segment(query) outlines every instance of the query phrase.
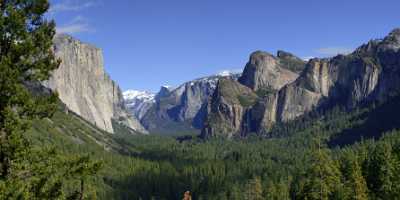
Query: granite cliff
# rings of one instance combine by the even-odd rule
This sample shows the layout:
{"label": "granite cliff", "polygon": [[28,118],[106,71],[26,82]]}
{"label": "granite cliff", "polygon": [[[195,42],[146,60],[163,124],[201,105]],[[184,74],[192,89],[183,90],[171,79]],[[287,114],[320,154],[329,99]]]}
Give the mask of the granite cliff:
{"label": "granite cliff", "polygon": [[114,134],[113,122],[125,125],[134,131],[142,132],[146,132],[137,119],[126,112],[125,103],[120,88],[110,77],[104,70],[103,55],[101,50],[91,45],[79,41],[67,35],[57,35],[54,39],[54,48],[56,56],[61,60],[61,64],[59,68],[54,71],[50,79],[44,83],[45,86],[57,92],[61,101],[72,111],[101,129]]}
{"label": "granite cliff", "polygon": [[[207,107],[207,111],[204,126],[201,133],[203,137],[215,136],[219,134],[230,137],[235,136],[245,136],[249,132],[253,132],[257,124],[261,122],[260,120],[268,118],[272,120],[275,118],[274,114],[264,116],[261,112],[268,108],[273,109],[276,103],[273,99],[274,94],[287,84],[293,82],[299,75],[299,71],[303,70],[305,66],[304,61],[287,52],[282,51],[278,51],[277,56],[261,51],[256,51],[250,55],[249,61],[246,65],[242,74],[238,80],[229,80],[223,79],[219,80],[217,87]],[[260,115],[263,115],[261,119]]]}
{"label": "granite cliff", "polygon": [[[361,103],[373,101],[382,101],[391,95],[397,93],[400,88],[400,29],[395,29],[382,40],[372,40],[358,48],[352,53],[348,55],[339,55],[332,58],[312,59],[302,66],[304,70],[300,71],[302,65],[299,59],[288,53],[280,51],[276,57],[264,52],[256,52],[252,54],[239,82],[234,82],[227,86],[226,81],[220,81],[217,87],[232,87],[238,89],[245,86],[258,96],[254,103],[254,94],[250,99],[251,104],[244,106],[239,102],[225,99],[234,99],[238,96],[226,95],[219,88],[213,96],[207,115],[207,119],[202,132],[203,137],[219,135],[231,137],[247,135],[251,132],[261,133],[266,132],[277,122],[287,122],[314,110],[325,109],[338,105],[351,109]],[[252,93],[247,90],[240,89],[241,93]]]}
{"label": "granite cliff", "polygon": [[[239,79],[239,82],[255,91],[266,88],[274,90],[278,90],[287,84],[295,80],[299,75],[294,71],[289,70],[289,65],[286,66],[288,58],[281,58],[282,54],[282,51],[279,51],[276,57],[266,52],[257,51],[250,55],[249,61],[245,67],[243,74]],[[300,59],[296,59],[301,63],[304,67],[304,62]],[[289,55],[287,52],[285,55]]]}

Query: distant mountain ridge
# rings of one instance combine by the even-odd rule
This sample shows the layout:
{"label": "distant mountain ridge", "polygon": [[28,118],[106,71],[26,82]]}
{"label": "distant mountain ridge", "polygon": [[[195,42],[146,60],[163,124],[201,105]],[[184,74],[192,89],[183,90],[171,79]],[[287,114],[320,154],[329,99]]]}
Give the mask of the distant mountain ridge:
{"label": "distant mountain ridge", "polygon": [[125,101],[126,106],[130,112],[134,115],[139,119],[141,119],[152,105],[156,102],[155,101],[156,94],[146,91],[130,90],[128,90],[122,93]]}
{"label": "distant mountain ridge", "polygon": [[236,80],[241,74],[228,71],[224,71],[218,74],[189,81],[175,88],[168,86],[162,86],[157,94],[152,94],[147,92],[130,90],[124,92],[124,96],[127,108],[130,108],[131,113],[137,116],[145,128],[152,132],[156,132],[160,133],[172,131],[173,132],[174,127],[181,127],[177,130],[182,131],[188,130],[189,131],[201,130],[202,126],[207,102],[215,90],[218,80],[223,77],[228,77]]}

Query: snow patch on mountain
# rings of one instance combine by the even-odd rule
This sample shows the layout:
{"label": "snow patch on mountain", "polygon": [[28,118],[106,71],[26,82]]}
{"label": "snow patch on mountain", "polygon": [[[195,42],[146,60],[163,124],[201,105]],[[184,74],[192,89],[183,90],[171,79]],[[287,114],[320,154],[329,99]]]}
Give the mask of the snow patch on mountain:
{"label": "snow patch on mountain", "polygon": [[126,101],[128,100],[139,99],[145,101],[153,101],[155,96],[155,94],[150,92],[144,91],[132,90],[128,90],[124,92],[123,91],[123,96]]}
{"label": "snow patch on mountain", "polygon": [[226,77],[229,76],[233,76],[237,74],[240,74],[242,71],[242,69],[236,69],[232,70],[224,70],[220,71],[215,75],[218,76]]}
{"label": "snow patch on mountain", "polygon": [[147,91],[129,90],[128,90],[123,93],[123,95],[125,102],[126,107],[128,108],[131,113],[135,115],[138,119],[141,119],[147,111],[155,102],[155,94]]}

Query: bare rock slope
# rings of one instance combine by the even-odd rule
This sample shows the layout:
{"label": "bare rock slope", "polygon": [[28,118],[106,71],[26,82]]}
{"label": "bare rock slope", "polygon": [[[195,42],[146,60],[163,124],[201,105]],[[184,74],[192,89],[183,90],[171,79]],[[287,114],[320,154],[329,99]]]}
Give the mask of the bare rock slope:
{"label": "bare rock slope", "polygon": [[59,68],[54,71],[50,79],[44,84],[54,91],[57,91],[61,100],[69,109],[100,128],[111,133],[114,133],[113,123],[121,123],[135,131],[142,132],[146,132],[137,119],[126,111],[124,100],[120,88],[110,77],[104,70],[103,55],[101,49],[97,48],[93,46],[79,41],[67,35],[57,35],[54,40],[55,45],[54,47],[56,55],[62,62]]}

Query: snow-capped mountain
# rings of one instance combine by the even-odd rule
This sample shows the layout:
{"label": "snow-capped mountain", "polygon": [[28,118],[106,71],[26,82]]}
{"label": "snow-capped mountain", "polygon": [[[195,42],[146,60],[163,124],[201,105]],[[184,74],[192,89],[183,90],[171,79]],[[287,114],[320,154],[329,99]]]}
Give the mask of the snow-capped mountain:
{"label": "snow-capped mountain", "polygon": [[155,94],[150,92],[144,91],[132,90],[128,90],[123,93],[123,95],[126,106],[132,114],[133,114],[139,119],[141,119],[148,110],[155,102]]}
{"label": "snow-capped mountain", "polygon": [[230,71],[223,71],[218,74],[192,80],[184,83],[175,88],[170,86],[162,86],[159,92],[155,94],[146,91],[128,90],[123,93],[126,105],[133,115],[137,117],[145,128],[151,131],[155,131],[160,133],[170,127],[171,122],[176,126],[182,125],[184,127],[200,128],[202,126],[205,112],[206,106],[216,87],[219,79],[223,77],[228,77],[237,80],[241,74]]}

